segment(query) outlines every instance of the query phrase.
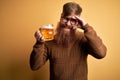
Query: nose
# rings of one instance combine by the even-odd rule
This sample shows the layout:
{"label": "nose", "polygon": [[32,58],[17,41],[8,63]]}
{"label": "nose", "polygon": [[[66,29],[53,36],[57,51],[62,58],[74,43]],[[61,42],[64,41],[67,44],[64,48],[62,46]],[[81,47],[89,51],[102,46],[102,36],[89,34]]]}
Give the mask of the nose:
{"label": "nose", "polygon": [[67,26],[70,26],[71,24],[70,20],[67,21]]}

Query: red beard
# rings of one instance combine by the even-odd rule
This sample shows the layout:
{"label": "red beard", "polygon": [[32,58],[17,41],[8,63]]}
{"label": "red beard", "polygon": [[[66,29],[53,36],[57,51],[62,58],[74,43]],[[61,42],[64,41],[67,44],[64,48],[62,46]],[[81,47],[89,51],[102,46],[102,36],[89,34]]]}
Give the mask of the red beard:
{"label": "red beard", "polygon": [[[71,28],[72,27],[67,27],[60,23],[59,22],[56,30],[56,32],[55,39],[58,45],[60,45],[64,47],[68,47],[72,42],[73,41],[74,41],[76,36],[75,35],[76,30]],[[65,29],[66,28],[70,31],[66,31]]]}

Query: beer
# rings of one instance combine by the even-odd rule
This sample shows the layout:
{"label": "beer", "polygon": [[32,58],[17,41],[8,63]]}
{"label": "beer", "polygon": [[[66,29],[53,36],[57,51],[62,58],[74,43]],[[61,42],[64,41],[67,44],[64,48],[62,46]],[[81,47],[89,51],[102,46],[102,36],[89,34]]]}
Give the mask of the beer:
{"label": "beer", "polygon": [[50,24],[48,25],[41,26],[40,30],[46,41],[48,40],[52,40],[54,36],[54,32],[53,25]]}

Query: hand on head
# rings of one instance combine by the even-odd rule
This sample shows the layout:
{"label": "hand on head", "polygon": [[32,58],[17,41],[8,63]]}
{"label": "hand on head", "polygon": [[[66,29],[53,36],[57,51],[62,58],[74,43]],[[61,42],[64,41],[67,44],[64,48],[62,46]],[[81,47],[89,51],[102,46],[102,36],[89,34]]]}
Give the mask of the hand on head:
{"label": "hand on head", "polygon": [[83,18],[82,18],[78,16],[75,16],[75,17],[78,21],[82,29],[87,23]]}
{"label": "hand on head", "polygon": [[82,28],[83,30],[83,28],[87,23],[84,19],[76,15],[68,15],[70,16],[62,17],[61,19],[61,23],[67,28],[76,29],[78,26],[78,28]]}

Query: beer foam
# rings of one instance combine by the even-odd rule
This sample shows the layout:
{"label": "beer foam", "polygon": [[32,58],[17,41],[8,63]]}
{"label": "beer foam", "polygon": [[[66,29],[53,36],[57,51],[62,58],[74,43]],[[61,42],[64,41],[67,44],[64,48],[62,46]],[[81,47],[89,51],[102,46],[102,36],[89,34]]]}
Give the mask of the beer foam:
{"label": "beer foam", "polygon": [[46,29],[53,29],[53,27],[50,23],[49,25],[45,25],[41,26],[41,28]]}

